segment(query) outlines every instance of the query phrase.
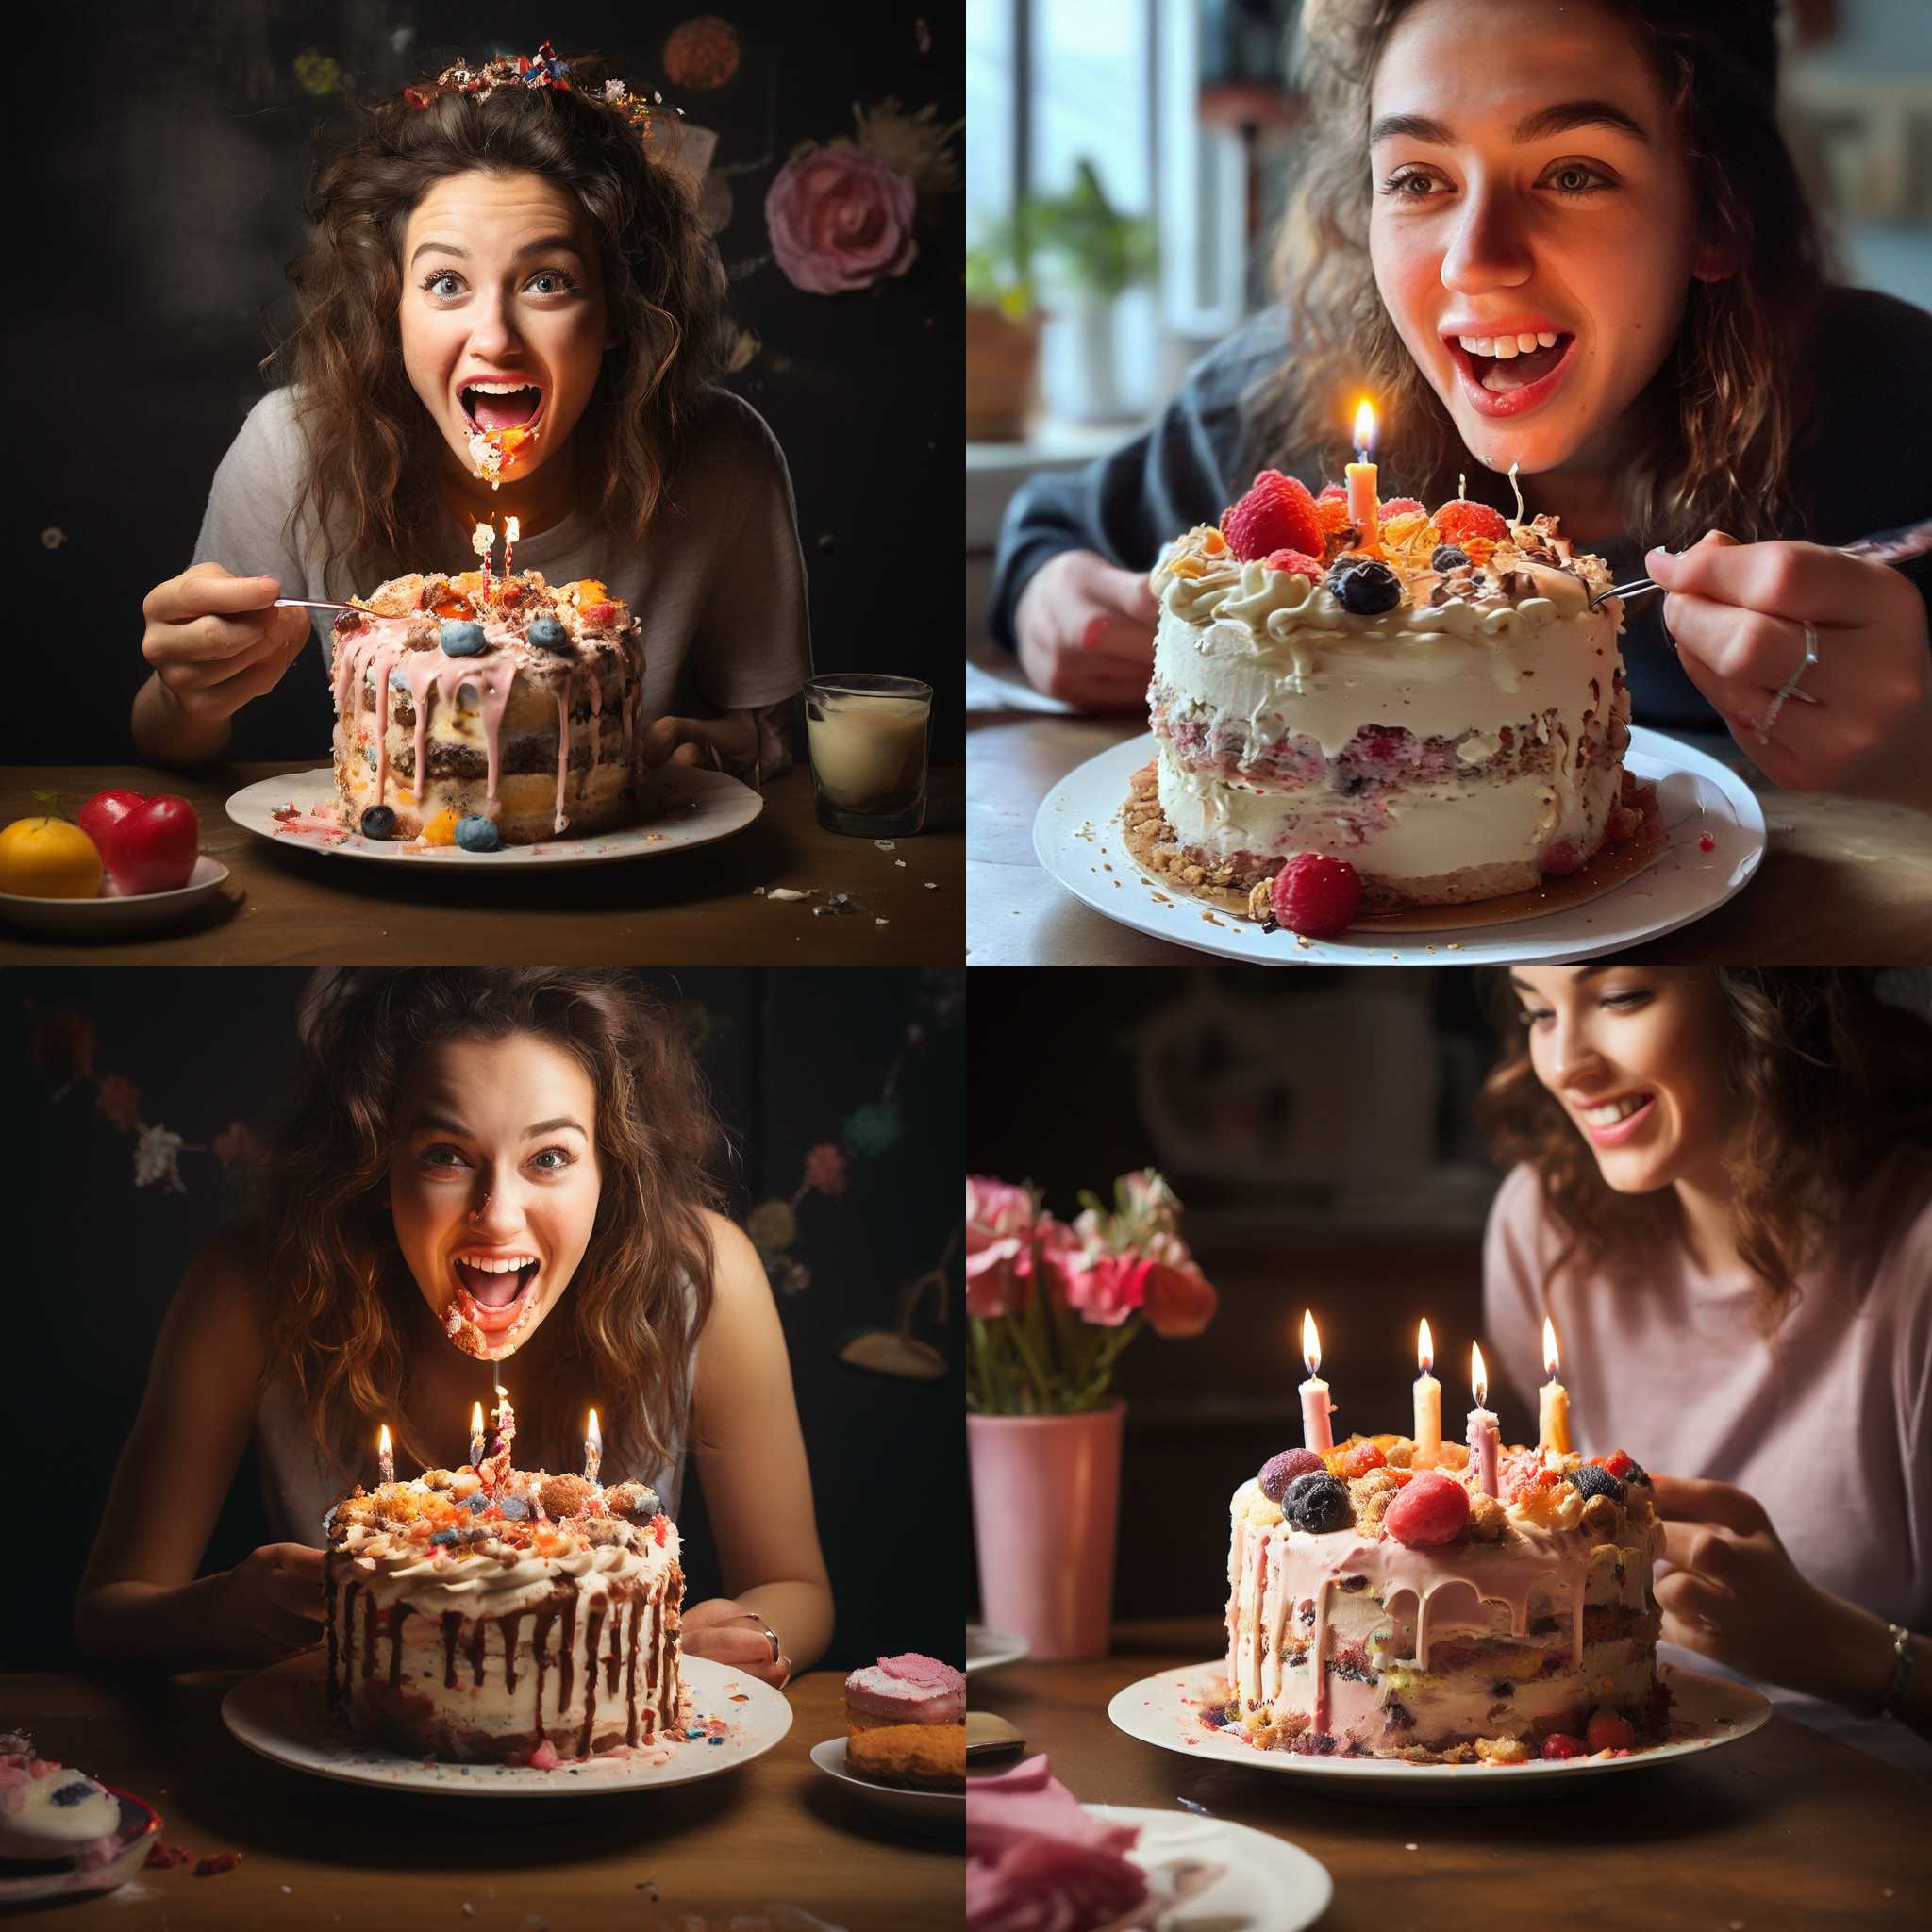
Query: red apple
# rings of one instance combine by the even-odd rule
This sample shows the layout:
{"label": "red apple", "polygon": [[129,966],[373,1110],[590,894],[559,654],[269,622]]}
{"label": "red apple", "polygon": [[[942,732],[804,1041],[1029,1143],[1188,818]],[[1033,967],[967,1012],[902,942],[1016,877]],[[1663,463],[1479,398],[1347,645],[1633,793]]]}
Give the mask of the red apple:
{"label": "red apple", "polygon": [[124,894],[142,894],[175,890],[187,884],[197,858],[198,818],[192,806],[180,796],[165,794],[148,796],[124,789],[99,792],[82,807],[76,818],[101,854],[104,864],[118,890]]}

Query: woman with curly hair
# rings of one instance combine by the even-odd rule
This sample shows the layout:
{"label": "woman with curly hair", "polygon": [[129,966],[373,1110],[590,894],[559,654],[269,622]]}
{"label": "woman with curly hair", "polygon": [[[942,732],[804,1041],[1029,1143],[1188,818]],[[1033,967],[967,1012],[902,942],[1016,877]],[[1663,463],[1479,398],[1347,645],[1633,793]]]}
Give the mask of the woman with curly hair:
{"label": "woman with curly hair", "polygon": [[[1624,648],[1638,724],[1713,734],[1722,724],[1776,783],[1932,803],[1926,562],[1907,573],[1825,548],[1926,514],[1913,455],[1932,434],[1932,391],[1911,375],[1932,363],[1932,317],[1903,301],[1827,282],[1816,224],[1776,119],[1776,0],[1307,0],[1300,22],[1299,76],[1309,113],[1293,193],[1274,258],[1275,303],[1208,355],[1147,434],[1084,471],[1034,478],[1008,508],[991,622],[1037,686],[1090,708],[1138,707],[1145,693],[1158,610],[1145,575],[1170,537],[1220,516],[1263,465],[1317,482],[1341,476],[1357,396],[1373,395],[1386,430],[1380,454],[1391,489],[1435,505],[1466,492],[1514,513],[1507,474],[1519,465],[1524,499],[1625,580],[1651,574],[1669,595],[1630,605]],[[1757,735],[1773,697],[1802,661],[1807,620],[1821,636],[1820,659],[1768,745]]]}
{"label": "woman with curly hair", "polygon": [[[1534,1413],[1545,1316],[1554,1320],[1580,1446],[1600,1454],[1624,1445],[1654,1471],[1670,1569],[1657,1585],[1665,1639],[1733,1671],[1824,1702],[1830,1725],[1884,1712],[1932,1738],[1932,1023],[1879,999],[1871,972],[1724,968],[1705,972],[1611,965],[1513,969],[1503,995],[1518,1033],[1485,1086],[1481,1118],[1509,1173],[1491,1208],[1485,1256],[1485,1326],[1516,1395]],[[1904,1739],[1899,1755],[1932,1769],[1932,1756]]]}
{"label": "woman with curly hair", "polygon": [[[472,568],[471,532],[483,520],[519,518],[516,561],[558,583],[595,577],[647,620],[644,759],[772,767],[785,756],[774,718],[761,735],[758,712],[796,694],[808,670],[803,569],[789,475],[772,431],[750,407],[719,386],[722,272],[686,182],[663,158],[663,113],[638,125],[639,105],[586,56],[557,66],[557,85],[425,83],[362,108],[359,132],[320,168],[308,199],[310,242],[291,267],[299,320],[272,357],[286,377],[255,406],[217,472],[191,567],[147,594],[142,653],[153,672],[134,702],[134,733],[142,756],[164,763],[205,763],[225,752],[237,709],[272,690],[304,650],[311,620],[327,667],[332,612],[273,607],[278,595],[339,602],[408,571]],[[475,472],[471,437],[521,421],[535,437],[502,458],[500,489]],[[319,714],[325,680],[311,679]]]}
{"label": "woman with curly hair", "polygon": [[[164,1320],[142,1408],[122,1454],[75,1610],[80,1645],[99,1657],[265,1662],[316,1641],[322,1625],[322,1519],[331,1502],[368,1476],[378,1425],[391,1425],[399,1463],[454,1467],[476,1401],[490,1412],[497,1380],[514,1381],[519,1466],[566,1472],[581,1461],[584,1417],[599,1408],[607,1478],[646,1481],[675,1515],[687,1443],[694,1450],[728,1596],[684,1610],[683,1647],[780,1684],[824,1650],[833,1614],[783,1335],[762,1267],[747,1236],[715,1210],[722,1132],[674,1019],[624,974],[588,969],[357,971],[325,985],[305,1017],[306,1069],[291,1112],[271,1146],[258,1218],[218,1238],[192,1266]],[[275,1541],[221,1574],[195,1576],[211,1528],[251,1434],[258,1444]]]}

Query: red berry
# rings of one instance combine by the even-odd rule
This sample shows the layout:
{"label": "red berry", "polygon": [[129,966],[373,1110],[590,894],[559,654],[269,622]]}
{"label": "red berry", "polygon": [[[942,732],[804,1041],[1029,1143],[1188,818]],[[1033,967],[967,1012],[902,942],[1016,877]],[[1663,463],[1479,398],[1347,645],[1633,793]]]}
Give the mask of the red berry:
{"label": "red berry", "polygon": [[1331,482],[1324,486],[1317,495],[1316,502],[1338,501],[1346,501],[1346,492],[1342,485]]}
{"label": "red berry", "polygon": [[1265,558],[1270,553],[1285,547],[1320,556],[1324,549],[1324,531],[1309,492],[1299,480],[1271,470],[1258,474],[1251,490],[1223,516],[1222,528],[1236,557],[1244,561]]}
{"label": "red berry", "polygon": [[1604,1461],[1602,1465],[1607,1473],[1621,1480],[1626,1477],[1636,1466],[1633,1458],[1625,1452],[1619,1449]]}
{"label": "red berry", "polygon": [[1342,1469],[1344,1475],[1352,1480],[1385,1465],[1386,1459],[1384,1453],[1377,1444],[1371,1441],[1358,1445],[1344,1457]]}
{"label": "red berry", "polygon": [[1304,552],[1290,548],[1282,548],[1272,553],[1262,559],[1265,569],[1298,574],[1317,579],[1323,575],[1324,567],[1320,559]]}
{"label": "red berry", "polygon": [[1586,1746],[1582,1740],[1569,1734],[1552,1733],[1543,1739],[1540,1755],[1544,1759],[1566,1759],[1585,1755]]}
{"label": "red berry", "polygon": [[1470,1516],[1470,1495],[1460,1483],[1434,1472],[1423,1472],[1388,1504],[1382,1520],[1388,1535],[1408,1546],[1418,1548],[1446,1543],[1463,1532]]}
{"label": "red berry", "polygon": [[1395,497],[1380,502],[1378,509],[1378,518],[1385,519],[1399,515],[1424,512],[1424,506],[1416,499],[1409,497]]}
{"label": "red berry", "polygon": [[1485,538],[1499,541],[1509,536],[1509,526],[1501,514],[1487,506],[1468,499],[1456,499],[1444,505],[1436,514],[1434,521],[1440,540],[1456,543],[1472,538]]}
{"label": "red berry", "polygon": [[1359,908],[1362,895],[1360,877],[1347,861],[1314,854],[1300,854],[1289,860],[1274,881],[1271,897],[1274,913],[1279,924],[1302,936],[1320,938],[1339,933],[1347,928]]}
{"label": "red berry", "polygon": [[1591,1715],[1585,1734],[1588,1748],[1591,1754],[1607,1749],[1631,1748],[1635,1742],[1634,1731],[1628,1721],[1609,1707],[1600,1707]]}
{"label": "red berry", "polygon": [[1716,841],[1713,836],[1707,832],[1700,835],[1698,842],[1700,850],[1706,853],[1709,853],[1715,849]]}

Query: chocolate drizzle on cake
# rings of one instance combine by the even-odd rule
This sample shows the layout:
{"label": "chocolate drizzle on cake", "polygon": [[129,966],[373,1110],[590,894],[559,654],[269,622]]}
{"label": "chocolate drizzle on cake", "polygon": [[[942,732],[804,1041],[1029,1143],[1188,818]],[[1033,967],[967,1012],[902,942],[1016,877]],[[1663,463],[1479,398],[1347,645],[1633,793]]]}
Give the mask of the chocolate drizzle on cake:
{"label": "chocolate drizzle on cake", "polygon": [[455,1652],[463,1621],[460,1611],[446,1611],[441,1614],[441,1621],[445,1657],[444,1689],[456,1689]]}
{"label": "chocolate drizzle on cake", "polygon": [[600,1629],[606,1614],[606,1607],[600,1603],[592,1606],[587,1618],[585,1690],[584,1710],[581,1732],[577,1746],[577,1756],[582,1757],[589,1754],[595,1712],[596,1691],[596,1648]]}

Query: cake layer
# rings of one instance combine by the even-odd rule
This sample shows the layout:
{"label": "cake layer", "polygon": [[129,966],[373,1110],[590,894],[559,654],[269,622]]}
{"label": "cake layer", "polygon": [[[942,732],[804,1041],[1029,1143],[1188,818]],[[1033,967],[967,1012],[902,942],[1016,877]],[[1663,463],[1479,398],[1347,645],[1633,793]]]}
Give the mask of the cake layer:
{"label": "cake layer", "polygon": [[1227,1616],[1228,1721],[1260,1747],[1391,1755],[1435,1754],[1504,1740],[1534,1746],[1553,1731],[1582,1737],[1592,1711],[1609,1706],[1641,1726],[1655,1724],[1659,1693],[1654,1668],[1659,1620],[1650,1578],[1663,1536],[1648,1501],[1588,1503],[1569,1489],[1537,1494],[1527,1507],[1485,1503],[1482,1526],[1441,1544],[1414,1548],[1382,1529],[1379,1511],[1397,1490],[1395,1476],[1351,1488],[1357,1520],[1318,1534],[1294,1525],[1251,1478],[1232,1497]]}

